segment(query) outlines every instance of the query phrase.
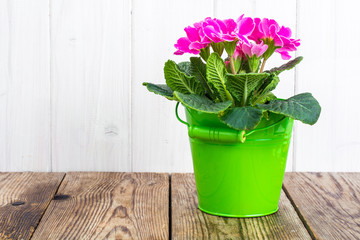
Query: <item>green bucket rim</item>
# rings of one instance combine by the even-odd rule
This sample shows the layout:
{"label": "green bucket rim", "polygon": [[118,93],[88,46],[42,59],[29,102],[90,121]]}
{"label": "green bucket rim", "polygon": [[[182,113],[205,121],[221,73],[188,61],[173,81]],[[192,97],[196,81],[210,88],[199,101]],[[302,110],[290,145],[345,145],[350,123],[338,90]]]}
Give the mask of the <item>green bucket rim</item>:
{"label": "green bucket rim", "polygon": [[[243,144],[245,141],[247,136],[248,136],[256,132],[257,132],[269,129],[277,125],[282,124],[280,123],[289,117],[283,116],[282,118],[277,121],[276,122],[264,127],[255,129],[252,130],[247,132],[244,130],[240,130],[232,129],[239,134],[240,140]],[[178,113],[178,109],[180,102],[177,102],[176,106],[175,107],[175,113],[177,120],[187,126],[189,129],[193,126],[188,123],[180,118]]]}
{"label": "green bucket rim", "polygon": [[209,211],[205,209],[203,209],[199,204],[198,206],[199,210],[208,214],[214,215],[217,216],[227,217],[236,218],[245,218],[260,217],[270,215],[276,213],[279,209],[279,207],[278,207],[274,210],[272,210],[268,212],[256,214],[239,214],[230,214],[220,213]]}

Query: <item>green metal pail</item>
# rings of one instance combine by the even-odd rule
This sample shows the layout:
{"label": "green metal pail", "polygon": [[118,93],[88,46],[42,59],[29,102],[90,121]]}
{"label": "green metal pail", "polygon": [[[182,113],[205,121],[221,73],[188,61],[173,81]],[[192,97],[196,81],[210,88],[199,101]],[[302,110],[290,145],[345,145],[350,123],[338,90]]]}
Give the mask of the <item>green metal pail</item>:
{"label": "green metal pail", "polygon": [[189,136],[192,154],[199,205],[199,209],[210,214],[229,217],[252,217],[268,215],[274,213],[278,210],[278,205],[286,163],[293,123],[293,119],[274,114],[269,114],[269,120],[263,119],[254,131],[244,132],[233,130],[219,120],[216,114],[203,113],[187,108],[185,109],[187,122],[179,119],[176,105],[176,114],[179,120],[188,126]]}

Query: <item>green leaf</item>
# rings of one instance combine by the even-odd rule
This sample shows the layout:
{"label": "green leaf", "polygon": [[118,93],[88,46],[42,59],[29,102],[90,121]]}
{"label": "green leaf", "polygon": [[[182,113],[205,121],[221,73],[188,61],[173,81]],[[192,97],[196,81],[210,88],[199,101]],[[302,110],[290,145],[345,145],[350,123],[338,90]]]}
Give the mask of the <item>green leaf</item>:
{"label": "green leaf", "polygon": [[207,46],[207,47],[200,49],[200,54],[199,52],[200,57],[204,59],[204,61],[207,61],[208,57],[209,59],[210,53],[210,45]]}
{"label": "green leaf", "polygon": [[219,113],[224,111],[232,105],[232,101],[228,101],[224,102],[216,103],[213,102],[209,99],[207,97],[194,94],[184,94],[174,91],[174,96],[183,104],[187,107],[197,110],[201,112],[212,113]]}
{"label": "green leaf", "polygon": [[239,130],[251,130],[255,128],[259,123],[262,117],[262,110],[249,106],[245,106],[247,107],[238,107],[230,109],[225,115],[220,118],[220,119],[230,127]]}
{"label": "green leaf", "polygon": [[206,73],[206,77],[209,84],[210,88],[214,91],[215,95],[218,95],[221,101],[232,100],[233,100],[231,94],[227,91],[225,83],[226,81],[226,69],[224,61],[221,59],[217,53],[212,53],[208,59],[207,62]]}
{"label": "green leaf", "polygon": [[254,90],[258,88],[262,85],[264,81],[269,75],[269,73],[242,73],[240,74],[227,74],[227,80],[226,85],[228,89],[235,98],[240,102],[241,106],[245,106],[249,101],[249,98]]}
{"label": "green leaf", "polygon": [[212,48],[215,53],[216,53],[221,57],[222,54],[224,49],[224,45],[223,42],[219,42],[219,43],[212,42],[211,45]]}
{"label": "green leaf", "polygon": [[208,94],[215,100],[216,96],[215,98],[214,92],[209,86],[207,83],[206,74],[206,64],[198,57],[191,57],[190,60],[190,65],[189,72],[190,70],[190,75],[194,76],[198,82],[200,82],[203,87]]}
{"label": "green leaf", "polygon": [[303,60],[303,57],[301,56],[298,57],[290,61],[285,64],[281,65],[283,66],[273,68],[268,71],[265,72],[274,73],[277,75],[286,70],[289,70],[293,68]]}
{"label": "green leaf", "polygon": [[264,80],[264,82],[259,88],[255,89],[254,93],[252,94],[253,96],[251,100],[252,104],[254,105],[260,103],[265,103],[264,99],[269,99],[272,90],[273,91],[275,89],[280,80],[278,76],[272,73],[271,75]]}
{"label": "green leaf", "polygon": [[263,104],[272,100],[278,99],[277,98],[273,93],[269,92],[259,101],[259,104]]}
{"label": "green leaf", "polygon": [[144,82],[143,85],[146,86],[149,91],[155,93],[155,94],[163,96],[169,99],[170,100],[174,100],[173,93],[172,89],[165,84],[155,84]]}
{"label": "green leaf", "polygon": [[184,73],[189,76],[191,76],[190,69],[190,62],[181,62],[177,64],[180,71]]}
{"label": "green leaf", "polygon": [[317,100],[313,97],[311,93],[303,93],[294,96],[286,100],[273,100],[266,104],[258,104],[257,106],[262,109],[267,110],[271,112],[281,114],[301,121],[304,123],[312,125],[316,123],[320,115],[321,108]]}
{"label": "green leaf", "polygon": [[267,38],[265,39],[264,40],[264,45],[265,43],[268,47],[266,51],[262,56],[266,61],[275,51],[277,49],[275,48],[279,48],[275,46],[275,43],[273,39],[271,38]]}
{"label": "green leaf", "polygon": [[224,41],[223,43],[226,51],[229,56],[233,56],[233,54],[236,48],[237,40],[235,40],[231,42]]}
{"label": "green leaf", "polygon": [[181,71],[174,61],[169,60],[165,63],[164,72],[167,86],[169,86],[173,91],[177,91],[186,94],[196,94],[203,95],[204,91],[200,83],[197,82],[195,78],[187,75]]}

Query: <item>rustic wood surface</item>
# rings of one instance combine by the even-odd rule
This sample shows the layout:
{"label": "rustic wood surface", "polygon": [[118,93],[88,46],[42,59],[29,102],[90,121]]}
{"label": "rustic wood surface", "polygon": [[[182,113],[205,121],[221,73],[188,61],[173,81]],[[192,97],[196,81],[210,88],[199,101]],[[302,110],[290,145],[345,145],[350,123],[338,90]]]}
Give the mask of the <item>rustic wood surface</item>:
{"label": "rustic wood surface", "polygon": [[290,202],[282,191],[278,213],[273,214],[265,217],[249,218],[227,218],[214,216],[201,212],[197,207],[197,198],[194,174],[172,174],[171,181],[172,231],[172,238],[175,239],[302,239],[311,239],[311,238]]}
{"label": "rustic wood surface", "polygon": [[360,173],[290,173],[285,175],[284,183],[284,187],[303,219],[305,223],[317,239],[360,239]]}
{"label": "rustic wood surface", "polygon": [[0,173],[0,239],[29,239],[33,233],[44,212],[52,199],[64,175],[63,173],[35,173],[26,172],[22,173]]}
{"label": "rustic wood surface", "polygon": [[37,239],[41,240],[46,239],[168,239],[169,233],[169,174],[147,173],[83,173],[68,173],[65,178],[58,191],[56,199],[49,206],[41,222],[35,232],[33,239]]}
{"label": "rustic wood surface", "polygon": [[167,173],[117,173],[85,172],[59,173],[25,173],[0,173],[0,239],[165,239],[327,239],[360,239],[360,173],[286,173],[284,180],[284,190],[281,194],[278,212],[269,216],[253,218],[230,218],[213,216],[198,210],[194,174],[173,173],[170,178]]}

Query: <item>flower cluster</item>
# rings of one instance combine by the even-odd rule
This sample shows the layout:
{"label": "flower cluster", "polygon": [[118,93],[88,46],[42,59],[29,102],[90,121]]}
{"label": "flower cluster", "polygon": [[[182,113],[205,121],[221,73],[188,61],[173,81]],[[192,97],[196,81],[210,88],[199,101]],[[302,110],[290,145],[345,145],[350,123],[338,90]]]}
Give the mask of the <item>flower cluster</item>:
{"label": "flower cluster", "polygon": [[228,60],[232,65],[232,69],[234,73],[236,62],[238,61],[237,65],[241,67],[241,62],[248,61],[248,68],[251,72],[255,72],[259,69],[260,60],[263,59],[263,65],[268,58],[275,52],[279,53],[284,60],[290,59],[289,51],[295,51],[300,44],[300,40],[291,38],[292,33],[290,28],[279,25],[275,20],[266,18],[253,18],[241,16],[236,20],[230,19],[222,20],[209,17],[203,20],[185,28],[186,36],[179,39],[174,46],[178,50],[173,54],[180,55],[185,53],[198,54],[206,61],[209,54],[210,47],[221,56],[224,48],[228,54]]}
{"label": "flower cluster", "polygon": [[[276,97],[273,92],[280,80],[278,75],[284,71],[292,69],[304,59],[299,56],[280,66],[264,71],[265,62],[276,52],[280,54],[282,58],[286,60],[291,58],[289,53],[298,49],[301,40],[291,38],[292,33],[290,29],[279,25],[275,20],[266,18],[250,18],[243,15],[236,20],[232,19],[221,20],[214,18],[207,18],[203,20],[185,28],[186,36],[179,39],[175,45],[177,50],[175,54],[180,55],[187,53],[199,55],[199,57],[191,57],[189,61],[177,63],[169,59],[164,66],[164,76],[167,84],[142,83],[149,91],[182,104],[186,109],[203,114],[211,117],[212,122],[215,116],[219,119],[218,123],[223,123],[230,128],[241,132],[241,141],[245,141],[245,130],[250,131],[256,128],[260,122],[270,125],[277,116],[285,118],[292,118],[311,125],[318,120],[321,110],[319,103],[310,93],[302,93],[285,100]],[[222,57],[223,52],[227,55]]]}

